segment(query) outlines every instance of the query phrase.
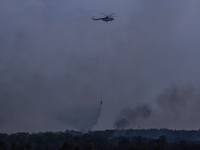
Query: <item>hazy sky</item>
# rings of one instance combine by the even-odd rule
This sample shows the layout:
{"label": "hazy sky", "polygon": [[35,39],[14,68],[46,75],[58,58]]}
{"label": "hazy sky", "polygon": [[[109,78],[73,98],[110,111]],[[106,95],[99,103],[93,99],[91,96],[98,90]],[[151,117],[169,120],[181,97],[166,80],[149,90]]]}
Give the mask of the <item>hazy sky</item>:
{"label": "hazy sky", "polygon": [[[199,109],[200,101],[200,72],[199,68],[200,44],[200,2],[196,0],[162,0],[86,0],[56,0],[0,0],[0,120],[0,132],[12,133],[22,131],[29,132],[52,131],[64,131],[75,127],[67,118],[81,114],[98,114],[100,103],[101,71],[106,23],[102,21],[92,21],[92,17],[102,17],[101,12],[108,14],[115,12],[117,16],[114,21],[107,24],[107,32],[105,50],[104,77],[103,84],[103,103],[98,123],[93,129],[97,130],[131,128],[158,128],[181,129],[199,129],[200,123]],[[59,119],[58,114],[66,112],[66,121]],[[68,112],[73,112],[71,116]]]}

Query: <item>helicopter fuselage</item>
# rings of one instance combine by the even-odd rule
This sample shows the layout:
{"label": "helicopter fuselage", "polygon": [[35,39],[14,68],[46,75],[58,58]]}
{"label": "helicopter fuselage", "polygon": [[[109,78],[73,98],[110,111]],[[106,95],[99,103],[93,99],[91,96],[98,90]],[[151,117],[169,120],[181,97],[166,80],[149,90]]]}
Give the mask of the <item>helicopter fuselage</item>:
{"label": "helicopter fuselage", "polygon": [[106,22],[111,21],[113,21],[115,19],[111,17],[98,18],[95,19],[94,17],[91,19],[96,20],[101,20]]}
{"label": "helicopter fuselage", "polygon": [[101,20],[108,22],[106,21],[113,21],[115,19],[110,17],[106,17]]}

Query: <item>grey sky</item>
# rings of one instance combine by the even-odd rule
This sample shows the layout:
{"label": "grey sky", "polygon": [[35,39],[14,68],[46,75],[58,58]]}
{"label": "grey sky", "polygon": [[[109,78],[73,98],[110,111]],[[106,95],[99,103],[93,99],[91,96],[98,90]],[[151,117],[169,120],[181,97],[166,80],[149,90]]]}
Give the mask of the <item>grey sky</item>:
{"label": "grey sky", "polygon": [[101,66],[106,23],[102,21],[94,21],[89,18],[102,16],[99,12],[107,14],[115,12],[118,17],[108,25],[105,54],[103,94],[103,103],[99,120],[95,130],[115,129],[115,124],[120,119],[127,118],[120,112],[134,112],[133,118],[140,107],[147,106],[151,113],[144,118],[134,119],[124,128],[135,128],[139,125],[144,128],[198,129],[200,124],[198,115],[199,97],[200,92],[199,88],[200,78],[199,63],[200,33],[200,2],[196,0],[182,0],[178,1],[168,0],[161,1],[157,0],[104,0],[100,1],[92,0],[55,1],[51,0],[12,0],[8,1],[0,0],[0,114],[0,131],[8,133],[22,131],[34,132],[45,131],[57,131],[74,128],[72,126],[53,117],[56,112],[77,108],[83,111],[85,105],[95,105],[100,103]]}

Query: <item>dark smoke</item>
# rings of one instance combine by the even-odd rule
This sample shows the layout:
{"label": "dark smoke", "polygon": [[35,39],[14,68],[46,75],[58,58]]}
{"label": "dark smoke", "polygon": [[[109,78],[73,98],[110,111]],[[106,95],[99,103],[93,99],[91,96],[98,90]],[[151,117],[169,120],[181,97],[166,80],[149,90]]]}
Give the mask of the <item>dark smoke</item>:
{"label": "dark smoke", "polygon": [[142,105],[140,106],[139,106],[134,109],[130,108],[126,108],[121,111],[119,116],[118,117],[117,121],[114,123],[114,127],[118,129],[121,129],[130,127],[134,127],[136,125],[137,121],[141,119],[143,120],[148,119],[151,115],[152,111],[150,107],[148,106],[150,105]]}
{"label": "dark smoke", "polygon": [[158,128],[181,129],[199,129],[200,120],[199,122],[200,118],[198,114],[200,113],[199,107],[200,101],[200,88],[193,86],[195,85],[189,84],[172,84],[172,85],[164,89],[162,93],[157,96],[155,100],[157,107],[152,108],[152,109],[147,105],[143,105],[134,109],[130,108],[123,109],[118,117],[118,118],[114,124],[114,127],[118,129],[122,129],[130,127],[134,127],[135,125],[139,125],[141,124],[143,128]]}
{"label": "dark smoke", "polygon": [[156,101],[161,108],[162,106],[163,111],[177,112],[182,110],[186,108],[188,103],[193,100],[195,89],[193,85],[189,84],[188,84],[184,86],[172,85],[168,88],[165,89],[164,92],[156,97]]}
{"label": "dark smoke", "polygon": [[159,109],[157,109],[157,114],[155,114],[155,118],[153,119],[157,122],[156,126],[172,128],[176,128],[181,129],[185,127],[189,128],[188,127],[191,122],[193,122],[189,116],[193,114],[196,111],[193,104],[198,104],[198,101],[197,96],[200,92],[200,91],[191,84],[184,84],[186,85],[178,84],[174,84],[169,87],[165,89],[164,89],[163,93],[162,93],[156,97],[156,101],[159,107]]}

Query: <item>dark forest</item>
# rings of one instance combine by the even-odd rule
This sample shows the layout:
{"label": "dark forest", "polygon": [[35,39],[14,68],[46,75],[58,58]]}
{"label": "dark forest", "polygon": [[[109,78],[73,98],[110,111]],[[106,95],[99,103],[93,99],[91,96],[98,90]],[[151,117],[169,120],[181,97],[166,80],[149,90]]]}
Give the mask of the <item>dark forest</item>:
{"label": "dark forest", "polygon": [[116,130],[94,131],[90,131],[86,133],[82,133],[77,131],[70,130],[72,131],[67,130],[64,132],[54,132],[28,133],[21,132],[13,134],[0,133],[0,150],[61,150],[119,150],[124,149],[129,150],[179,150],[177,149],[184,150],[188,150],[190,149],[195,150],[200,149],[200,130],[193,130],[189,131],[183,130],[154,129],[143,130],[145,129],[137,130],[130,129],[128,130]]}

